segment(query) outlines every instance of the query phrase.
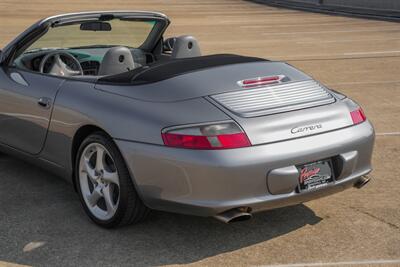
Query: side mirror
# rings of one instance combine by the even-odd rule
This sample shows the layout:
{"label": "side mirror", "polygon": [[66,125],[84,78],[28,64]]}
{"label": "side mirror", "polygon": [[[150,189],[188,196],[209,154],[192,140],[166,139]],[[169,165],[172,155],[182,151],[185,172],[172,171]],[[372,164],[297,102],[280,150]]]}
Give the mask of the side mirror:
{"label": "side mirror", "polygon": [[172,52],[176,39],[176,37],[173,37],[169,38],[164,41],[163,48],[164,52]]}

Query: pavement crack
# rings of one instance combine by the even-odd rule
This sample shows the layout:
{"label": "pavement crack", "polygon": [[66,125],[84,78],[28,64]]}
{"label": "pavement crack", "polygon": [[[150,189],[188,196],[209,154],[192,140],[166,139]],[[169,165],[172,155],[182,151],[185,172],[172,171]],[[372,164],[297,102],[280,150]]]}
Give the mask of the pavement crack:
{"label": "pavement crack", "polygon": [[368,212],[356,207],[351,206],[348,208],[350,208],[356,211],[366,215],[383,223],[397,230],[400,230],[400,227],[395,224],[388,222],[381,218],[369,212]]}

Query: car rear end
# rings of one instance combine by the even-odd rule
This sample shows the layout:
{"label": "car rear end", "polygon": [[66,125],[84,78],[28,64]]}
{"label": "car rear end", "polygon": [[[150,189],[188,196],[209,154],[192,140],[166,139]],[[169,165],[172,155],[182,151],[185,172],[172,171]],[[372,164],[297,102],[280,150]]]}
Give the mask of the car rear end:
{"label": "car rear end", "polygon": [[[367,121],[353,126],[310,136],[272,143],[232,149],[188,149],[154,146],[150,145],[124,142],[121,146],[130,161],[136,181],[140,185],[140,190],[145,199],[145,203],[152,208],[182,213],[205,216],[214,216],[233,209],[246,208],[252,212],[259,211],[296,204],[334,193],[357,184],[361,178],[371,172],[371,157],[374,140],[374,131],[370,123]],[[331,170],[320,175],[329,175],[334,179],[324,178],[322,185],[305,188],[300,183],[301,171],[308,164],[314,164],[327,161]]]}
{"label": "car rear end", "polygon": [[[375,136],[373,128],[361,108],[354,101],[329,89],[290,66],[279,63],[269,63],[266,68],[256,71],[249,71],[248,66],[235,74],[235,70],[231,68],[231,75],[223,75],[224,69],[214,69],[214,74],[207,73],[203,74],[193,73],[179,79],[186,79],[186,84],[211,75],[209,88],[217,88],[223,84],[231,86],[232,90],[208,90],[201,97],[226,115],[227,119],[222,121],[207,120],[188,124],[170,124],[160,130],[163,146],[119,141],[119,145],[131,168],[141,195],[147,205],[151,208],[203,216],[215,216],[225,222],[237,219],[248,218],[251,213],[300,203],[341,191],[349,187],[364,185],[369,179],[365,177],[372,171],[371,160]],[[267,75],[257,77],[257,73],[253,76],[247,72],[263,72]]]}

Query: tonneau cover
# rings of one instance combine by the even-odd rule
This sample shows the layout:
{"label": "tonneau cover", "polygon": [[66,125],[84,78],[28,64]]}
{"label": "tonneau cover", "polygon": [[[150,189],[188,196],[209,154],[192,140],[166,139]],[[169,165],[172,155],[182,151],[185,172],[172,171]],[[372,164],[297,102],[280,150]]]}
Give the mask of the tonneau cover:
{"label": "tonneau cover", "polygon": [[171,60],[157,62],[153,64],[148,65],[123,73],[115,75],[103,77],[98,80],[98,83],[117,84],[128,84],[132,85],[137,84],[145,84],[157,82],[195,71],[210,68],[233,64],[257,62],[264,61],[269,61],[265,59],[253,57],[248,57],[231,54],[216,54],[218,55],[213,55],[180,59],[169,59]]}
{"label": "tonneau cover", "polygon": [[[192,71],[180,72],[176,73],[175,76],[171,77],[176,71],[173,66],[169,65],[164,70],[164,65],[160,68],[170,75],[162,74],[157,74],[156,68],[152,71],[141,74],[135,78],[136,84],[131,82],[123,83],[107,82],[97,83],[95,86],[96,89],[139,100],[157,102],[168,102],[181,101],[189,99],[237,91],[245,91],[249,94],[255,89],[247,89],[242,87],[238,82],[246,79],[278,75],[282,75],[286,77],[286,83],[290,83],[310,80],[311,78],[288,64],[280,62],[262,60],[254,62],[244,62],[236,64],[229,64],[217,65],[218,61],[215,61],[214,67],[209,67],[199,68],[200,65],[195,68],[189,64],[187,66]],[[129,82],[129,76],[124,80]],[[239,62],[231,60],[230,62]],[[141,77],[140,82],[137,80]],[[147,80],[143,81],[144,77]]]}

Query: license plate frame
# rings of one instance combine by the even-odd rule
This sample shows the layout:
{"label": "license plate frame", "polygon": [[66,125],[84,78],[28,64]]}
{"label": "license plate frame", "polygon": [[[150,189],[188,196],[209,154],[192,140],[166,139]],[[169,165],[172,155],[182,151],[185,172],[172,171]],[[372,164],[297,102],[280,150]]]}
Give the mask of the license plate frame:
{"label": "license plate frame", "polygon": [[300,165],[297,167],[299,171],[299,179],[298,177],[299,186],[298,187],[300,192],[317,190],[325,187],[333,183],[335,180],[332,161],[331,159],[325,159]]}

